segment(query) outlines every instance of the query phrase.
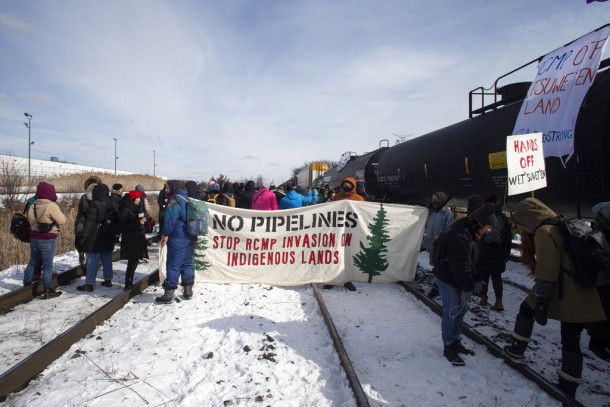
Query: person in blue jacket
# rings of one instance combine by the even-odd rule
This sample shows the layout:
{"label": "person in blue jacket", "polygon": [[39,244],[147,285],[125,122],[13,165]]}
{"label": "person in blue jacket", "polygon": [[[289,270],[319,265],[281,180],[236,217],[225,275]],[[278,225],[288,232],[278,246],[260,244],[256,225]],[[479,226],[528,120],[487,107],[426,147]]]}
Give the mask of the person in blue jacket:
{"label": "person in blue jacket", "polygon": [[289,189],[285,197],[280,201],[279,209],[286,209],[299,208],[312,202],[312,193],[310,188],[307,188],[307,192],[305,196],[300,192],[302,191],[301,187],[289,186],[288,189]]}
{"label": "person in blue jacket", "polygon": [[188,195],[184,182],[172,179],[169,183],[169,198],[167,208],[164,215],[162,247],[167,245],[166,278],[163,283],[164,294],[156,299],[156,303],[167,304],[174,302],[174,293],[178,285],[178,279],[181,278],[184,296],[187,300],[192,298],[193,293],[194,275],[193,258],[197,237],[188,235],[185,228]]}

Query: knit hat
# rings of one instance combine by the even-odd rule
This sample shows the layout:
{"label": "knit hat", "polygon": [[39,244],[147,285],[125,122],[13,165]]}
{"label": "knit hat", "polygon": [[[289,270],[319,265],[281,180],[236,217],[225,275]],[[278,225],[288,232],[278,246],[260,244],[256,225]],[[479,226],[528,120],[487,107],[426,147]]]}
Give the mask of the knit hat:
{"label": "knit hat", "polygon": [[476,221],[482,226],[484,225],[495,226],[497,219],[495,213],[495,208],[493,204],[487,203],[471,213],[471,217]]}
{"label": "knit hat", "polygon": [[135,190],[142,192],[144,195],[145,191],[144,187],[140,184],[138,184],[137,186],[136,184]]}
{"label": "knit hat", "polygon": [[481,207],[483,204],[483,200],[481,196],[482,195],[475,194],[470,196],[467,199],[468,202],[467,207],[467,213],[470,214]]}
{"label": "knit hat", "polygon": [[112,185],[112,189],[111,193],[118,195],[122,195],[122,188],[123,188],[122,184],[118,183],[116,183]]}
{"label": "knit hat", "polygon": [[134,200],[142,196],[143,194],[141,191],[137,190],[130,190],[128,194],[129,199]]}
{"label": "knit hat", "polygon": [[210,187],[210,191],[220,191],[220,185],[217,183],[213,183]]}

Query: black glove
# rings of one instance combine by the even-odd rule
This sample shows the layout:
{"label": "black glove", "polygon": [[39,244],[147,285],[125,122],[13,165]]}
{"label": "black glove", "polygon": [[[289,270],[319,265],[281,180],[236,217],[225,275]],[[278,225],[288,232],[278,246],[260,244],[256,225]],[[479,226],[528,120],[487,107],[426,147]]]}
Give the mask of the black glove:
{"label": "black glove", "polygon": [[548,305],[551,300],[544,298],[538,298],[536,306],[534,312],[535,321],[539,324],[543,326],[547,324],[548,316]]}

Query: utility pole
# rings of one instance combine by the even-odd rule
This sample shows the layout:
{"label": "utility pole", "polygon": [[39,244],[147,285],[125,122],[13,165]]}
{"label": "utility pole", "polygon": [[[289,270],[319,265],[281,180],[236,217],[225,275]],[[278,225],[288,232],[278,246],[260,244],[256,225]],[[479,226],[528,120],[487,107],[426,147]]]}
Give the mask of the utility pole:
{"label": "utility pole", "polygon": [[117,159],[119,158],[117,155],[117,138],[113,138],[114,142],[114,173],[116,176],[117,168]]}
{"label": "utility pole", "polygon": [[28,183],[30,182],[31,174],[31,144],[32,146],[31,137],[31,120],[33,116],[26,112],[24,115],[27,118],[28,122],[24,122],[25,125],[28,129]]}
{"label": "utility pole", "polygon": [[153,176],[156,176],[156,152],[157,151],[153,150]]}

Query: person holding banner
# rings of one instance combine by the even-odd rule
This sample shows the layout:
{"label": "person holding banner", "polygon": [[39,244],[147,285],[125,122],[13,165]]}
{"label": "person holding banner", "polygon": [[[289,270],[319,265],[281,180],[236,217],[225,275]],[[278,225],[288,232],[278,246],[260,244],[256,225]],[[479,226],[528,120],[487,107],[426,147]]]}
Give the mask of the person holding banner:
{"label": "person holding banner", "polygon": [[522,243],[522,261],[532,271],[535,282],[526,299],[522,302],[515,323],[512,342],[503,349],[504,355],[518,363],[524,363],[524,353],[530,341],[535,321],[544,326],[549,318],[561,321],[561,336],[562,350],[561,367],[558,371],[559,380],[557,384],[561,390],[573,397],[582,380],[583,358],[580,347],[581,335],[587,323],[605,320],[606,318],[596,287],[585,287],[578,284],[568,273],[574,273],[576,267],[573,257],[564,244],[564,239],[557,223],[557,214],[542,202],[534,198],[527,198],[517,204],[511,218],[512,222],[521,229]]}
{"label": "person holding banner", "polygon": [[193,294],[194,276],[193,258],[197,237],[188,235],[185,227],[188,196],[184,183],[177,180],[168,181],[169,189],[169,199],[164,218],[163,230],[162,247],[167,246],[166,278],[163,284],[164,294],[155,299],[157,303],[168,304],[174,302],[174,293],[178,285],[178,279],[181,278],[185,300],[191,299]]}
{"label": "person holding banner", "polygon": [[444,346],[443,354],[453,366],[462,366],[466,364],[458,354],[474,355],[474,351],[466,348],[461,342],[461,331],[464,316],[468,310],[468,303],[475,287],[475,277],[478,252],[478,243],[485,234],[490,231],[496,223],[495,208],[490,204],[486,204],[467,216],[459,219],[453,223],[446,237],[444,247],[440,247],[440,257],[445,260],[439,262],[433,270],[440,293],[443,307],[441,326],[442,338]]}

